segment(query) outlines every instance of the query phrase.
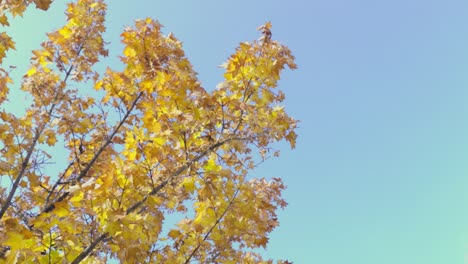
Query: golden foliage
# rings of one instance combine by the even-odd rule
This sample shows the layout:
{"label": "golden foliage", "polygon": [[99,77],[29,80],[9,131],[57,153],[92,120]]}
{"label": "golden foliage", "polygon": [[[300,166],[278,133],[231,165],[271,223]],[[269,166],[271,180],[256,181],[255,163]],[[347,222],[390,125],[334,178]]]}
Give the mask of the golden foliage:
{"label": "golden foliage", "polygon": [[[9,263],[104,263],[109,256],[127,263],[188,263],[192,261],[203,263],[272,263],[249,251],[268,244],[268,235],[278,224],[276,209],[287,206],[280,194],[285,187],[280,179],[250,179],[247,174],[256,167],[256,158],[266,158],[271,151],[271,143],[286,139],[294,148],[296,121],[280,106],[286,96],[276,88],[281,72],[285,67],[296,68],[293,57],[287,47],[271,39],[271,22],[260,27],[263,37],[257,41],[242,43],[223,66],[225,80],[211,93],[203,88],[183,51],[181,42],[172,35],[162,35],[160,23],[151,19],[137,20],[133,28],[128,28],[120,35],[125,46],[121,59],[126,67],[121,71],[108,69],[102,77],[92,69],[101,56],[108,56],[102,37],[106,7],[102,0],[79,0],[68,5],[66,25],[48,35],[48,39],[33,54],[30,67],[23,77],[21,88],[32,97],[33,103],[22,118],[0,110],[0,177],[11,180],[11,186],[0,188],[0,260]],[[51,0],[11,0],[1,6],[0,24],[8,25],[4,12],[20,16],[31,2],[44,11],[49,7]],[[57,154],[50,147],[66,146],[58,155],[69,152],[69,164],[57,175],[49,175],[47,159]],[[169,231],[163,228],[164,216],[175,212],[183,213],[187,216]],[[10,79],[5,69],[0,69],[0,103],[6,100]],[[14,45],[10,37],[3,33],[0,37],[0,61]],[[103,97],[89,97],[85,89],[90,83]]]}

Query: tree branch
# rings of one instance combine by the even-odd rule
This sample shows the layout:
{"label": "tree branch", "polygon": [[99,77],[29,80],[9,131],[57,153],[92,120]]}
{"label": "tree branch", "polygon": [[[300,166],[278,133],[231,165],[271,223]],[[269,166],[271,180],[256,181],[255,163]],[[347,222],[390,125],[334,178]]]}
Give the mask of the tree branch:
{"label": "tree branch", "polygon": [[[111,134],[106,141],[97,152],[86,166],[80,173],[76,179],[78,181],[85,177],[94,164],[102,153],[111,142],[114,137],[123,125],[135,107],[138,101],[144,93],[140,92],[132,103],[131,107],[127,111],[125,115]],[[55,207],[55,203],[62,201],[70,195],[70,192],[65,192],[56,199],[50,203],[46,205],[42,211],[42,213],[48,212],[52,211]]]}
{"label": "tree branch", "polygon": [[[237,196],[243,183],[242,181],[239,185],[239,186],[234,194],[230,200],[228,205],[221,215],[216,221],[213,225],[208,231],[203,238],[202,242],[206,241],[206,240],[214,229],[220,222],[222,219],[226,214],[232,205],[234,201],[234,200]],[[191,259],[201,246],[201,243],[198,243],[198,244],[191,253],[184,263],[186,264],[190,262]]]}
{"label": "tree branch", "polygon": [[173,173],[172,173],[170,177],[157,186],[150,192],[143,197],[142,199],[131,206],[127,209],[126,213],[129,214],[133,212],[137,209],[144,204],[144,203],[150,196],[155,195],[173,179],[181,174],[193,164],[201,159],[211,152],[215,150],[221,146],[229,142],[238,140],[242,141],[244,140],[248,140],[251,138],[230,138],[219,142],[213,145],[206,150],[201,153],[193,159],[189,161]]}
{"label": "tree branch", "polygon": [[[151,196],[156,194],[164,187],[168,184],[170,180],[179,175],[183,173],[186,169],[190,167],[191,164],[198,161],[204,157],[210,152],[215,150],[225,144],[232,141],[239,140],[248,140],[251,138],[230,138],[223,141],[217,143],[213,145],[201,153],[196,157],[190,161],[189,161],[172,174],[169,178],[156,187],[149,193],[142,198],[142,199],[131,206],[127,209],[126,214],[127,215],[133,212],[143,205],[146,200]],[[100,235],[98,239],[90,245],[71,263],[73,264],[78,264],[88,256],[100,242],[112,238],[106,233],[101,235]]]}
{"label": "tree branch", "polygon": [[[25,173],[35,147],[41,135],[46,127],[47,123],[43,123],[36,131],[36,133],[33,139],[29,148],[28,148],[26,157],[21,164],[21,169],[17,176],[8,196],[5,202],[0,211],[0,219],[2,218],[11,204],[12,200]],[[71,65],[64,78],[63,82],[67,82],[67,81],[75,65]],[[51,116],[53,111],[57,105],[56,103],[53,103],[50,108],[47,112],[49,118]],[[54,97],[54,102],[58,98],[59,92],[58,90]],[[81,51],[81,47],[77,54],[78,57]]]}
{"label": "tree branch", "polygon": [[93,242],[72,261],[71,264],[77,264],[79,263],[87,257],[94,249],[98,244],[109,237],[107,233],[101,235]]}
{"label": "tree branch", "polygon": [[45,127],[45,124],[40,130],[39,128],[28,150],[27,151],[27,155],[23,162],[21,164],[21,169],[16,178],[14,182],[7,198],[4,205],[2,207],[0,211],[0,219],[3,217],[7,210],[10,206],[13,198],[25,173],[36,144]]}

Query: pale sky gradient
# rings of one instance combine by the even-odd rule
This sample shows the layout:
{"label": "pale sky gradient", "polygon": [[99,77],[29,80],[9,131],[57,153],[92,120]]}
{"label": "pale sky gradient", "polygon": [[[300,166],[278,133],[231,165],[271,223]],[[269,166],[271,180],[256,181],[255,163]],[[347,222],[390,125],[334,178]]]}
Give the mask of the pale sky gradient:
{"label": "pale sky gradient", "polygon": [[[160,20],[167,32],[172,32],[184,42],[185,49],[206,89],[211,89],[222,80],[222,69],[216,67],[228,58],[240,41],[259,38],[255,28],[269,20],[273,25],[273,37],[290,47],[297,58],[298,70],[285,72],[280,85],[287,95],[286,107],[292,115],[301,120],[297,148],[293,152],[284,147],[281,158],[270,161],[254,172],[255,176],[282,177],[288,186],[285,196],[290,205],[280,215],[281,226],[273,233],[265,256],[288,259],[295,263],[340,264],[468,264],[468,19],[468,1],[458,0],[400,0],[386,1],[364,0],[339,0],[283,1],[275,0],[203,1],[115,0],[109,2],[106,39],[110,42],[110,59],[105,62],[111,66],[119,64],[114,56],[120,53],[119,35],[125,25],[131,25],[134,19],[150,17]],[[19,52],[11,52],[5,65],[17,65],[16,73],[19,77],[25,72],[30,49],[37,48],[47,30],[59,27],[64,21],[64,1],[56,0],[48,13],[33,10],[10,24]],[[10,108],[22,101],[22,97],[14,94]]]}

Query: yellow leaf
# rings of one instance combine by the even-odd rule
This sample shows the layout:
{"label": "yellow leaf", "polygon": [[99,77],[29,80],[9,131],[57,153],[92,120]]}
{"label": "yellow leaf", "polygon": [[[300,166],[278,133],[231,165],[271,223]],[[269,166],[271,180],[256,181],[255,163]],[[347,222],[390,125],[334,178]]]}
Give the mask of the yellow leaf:
{"label": "yellow leaf", "polygon": [[66,201],[64,202],[56,202],[55,204],[55,208],[53,212],[53,214],[59,217],[63,217],[68,215],[70,214],[67,202]]}
{"label": "yellow leaf", "polygon": [[155,144],[159,145],[163,145],[167,142],[166,141],[164,138],[159,137],[155,138],[154,137],[153,141]]}
{"label": "yellow leaf", "polygon": [[[4,263],[17,263],[18,256],[20,252],[18,251],[12,251],[7,254],[6,262]],[[4,262],[0,262],[1,263],[2,263]]]}
{"label": "yellow leaf", "polygon": [[169,201],[166,206],[168,207],[166,208],[173,209],[175,207],[176,203],[177,202],[173,200],[169,200]]}
{"label": "yellow leaf", "polygon": [[7,232],[8,240],[2,244],[12,247],[11,248],[11,250],[19,249],[24,248],[25,244],[24,238],[20,233],[16,232]]}
{"label": "yellow leaf", "polygon": [[[117,179],[118,186],[121,188],[125,188],[125,184],[126,185],[128,181],[127,177],[121,173],[118,173],[116,177]],[[129,159],[133,159],[136,157],[132,155],[134,154],[132,153],[131,157],[129,157]],[[135,152],[134,152],[135,154],[137,153]]]}
{"label": "yellow leaf", "polygon": [[101,89],[103,85],[103,81],[101,80],[96,82],[94,87],[96,90],[100,90]]}
{"label": "yellow leaf", "polygon": [[59,30],[60,35],[61,35],[66,39],[71,37],[72,33],[72,31],[67,27],[63,27],[63,28]]}
{"label": "yellow leaf", "polygon": [[123,155],[127,157],[128,160],[132,161],[136,159],[136,156],[137,154],[135,150],[124,150],[122,153]]}
{"label": "yellow leaf", "polygon": [[82,192],[77,193],[79,194],[74,194],[72,198],[70,199],[70,203],[71,202],[73,206],[78,206],[81,201],[82,201],[84,197],[84,193]]}
{"label": "yellow leaf", "polygon": [[211,208],[203,208],[204,210],[199,211],[196,218],[194,220],[194,224],[206,225],[207,224],[214,222],[216,218],[216,216],[213,208],[209,207]]}
{"label": "yellow leaf", "polygon": [[34,75],[37,71],[35,67],[31,68],[29,71],[28,69],[27,76],[31,77],[30,76]]}
{"label": "yellow leaf", "polygon": [[15,17],[19,15],[20,17],[24,12],[26,8],[26,5],[24,4],[20,4],[18,5],[17,5],[10,9],[10,11],[14,18]]}
{"label": "yellow leaf", "polygon": [[75,243],[71,240],[67,240],[66,242],[69,246],[73,248],[75,245]]}
{"label": "yellow leaf", "polygon": [[87,119],[83,119],[80,123],[80,126],[81,130],[79,131],[83,131],[83,132],[92,127],[93,125],[91,121],[92,120]]}
{"label": "yellow leaf", "polygon": [[193,178],[185,178],[182,183],[182,185],[188,192],[193,193],[195,189],[195,185],[194,180]]}
{"label": "yellow leaf", "polygon": [[40,57],[39,58],[39,62],[42,67],[46,67],[48,63],[48,60],[47,62],[46,57],[42,56]]}
{"label": "yellow leaf", "polygon": [[0,24],[2,24],[4,26],[9,26],[9,25],[6,15],[4,15],[4,14],[0,16]]}
{"label": "yellow leaf", "polygon": [[134,49],[131,47],[127,46],[124,50],[124,55],[127,57],[135,57],[136,53],[135,49]]}
{"label": "yellow leaf", "polygon": [[9,218],[4,221],[4,223],[5,227],[10,230],[14,230],[18,228],[18,219],[10,218]]}
{"label": "yellow leaf", "polygon": [[48,133],[46,143],[50,146],[56,145],[55,144],[57,141],[55,134],[52,132],[50,133]]}
{"label": "yellow leaf", "polygon": [[181,234],[182,233],[178,230],[173,230],[175,229],[171,230],[168,234],[168,236],[172,238],[173,239],[174,239],[178,238]]}
{"label": "yellow leaf", "polygon": [[154,85],[152,81],[149,81],[147,80],[140,83],[140,84],[143,90],[149,92],[153,92],[154,88],[155,85]]}
{"label": "yellow leaf", "polygon": [[220,171],[221,168],[220,167],[213,159],[209,159],[205,165],[203,166],[205,167],[203,167],[206,172],[214,171],[215,172]]}

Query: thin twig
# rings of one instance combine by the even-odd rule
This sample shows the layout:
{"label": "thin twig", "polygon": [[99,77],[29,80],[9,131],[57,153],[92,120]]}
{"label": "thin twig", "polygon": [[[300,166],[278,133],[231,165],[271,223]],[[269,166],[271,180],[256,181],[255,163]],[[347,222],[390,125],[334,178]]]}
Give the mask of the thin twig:
{"label": "thin twig", "polygon": [[[138,101],[144,93],[140,92],[137,96],[128,110],[126,114],[123,118],[119,123],[112,133],[107,139],[106,141],[97,152],[86,166],[80,173],[76,179],[76,181],[79,181],[86,176],[89,171],[94,164],[102,153],[106,148],[112,141],[112,140],[126,121],[128,117],[135,107]],[[63,200],[71,194],[68,192],[66,192],[61,195],[55,200],[45,206],[41,213],[43,213],[52,211],[55,207],[55,203]]]}
{"label": "thin twig", "polygon": [[[234,194],[230,200],[228,205],[221,215],[216,221],[213,225],[208,231],[203,238],[202,242],[206,241],[211,233],[214,229],[221,221],[228,211],[234,202],[234,201],[238,194],[243,184],[243,182],[241,182],[238,187]],[[184,263],[186,264],[190,262],[191,259],[195,254],[201,246],[201,241],[193,250],[189,256]]]}

